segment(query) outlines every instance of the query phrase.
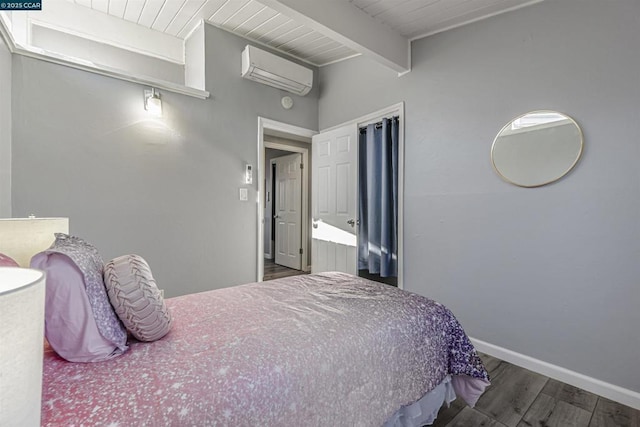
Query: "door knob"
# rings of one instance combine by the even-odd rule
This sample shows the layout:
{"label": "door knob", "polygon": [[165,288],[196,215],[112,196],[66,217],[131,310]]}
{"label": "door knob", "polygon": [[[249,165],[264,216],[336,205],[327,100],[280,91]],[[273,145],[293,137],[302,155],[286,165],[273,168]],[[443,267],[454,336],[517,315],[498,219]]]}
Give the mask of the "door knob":
{"label": "door knob", "polygon": [[347,220],[347,222],[350,226],[354,227],[355,223],[356,223],[354,219],[351,219]]}

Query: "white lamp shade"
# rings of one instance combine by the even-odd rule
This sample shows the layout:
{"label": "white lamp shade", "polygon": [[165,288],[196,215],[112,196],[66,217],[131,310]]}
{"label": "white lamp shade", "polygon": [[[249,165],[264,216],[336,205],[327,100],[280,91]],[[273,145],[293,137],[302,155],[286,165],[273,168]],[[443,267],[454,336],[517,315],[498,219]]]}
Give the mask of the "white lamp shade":
{"label": "white lamp shade", "polygon": [[55,239],[54,233],[69,233],[69,218],[10,218],[8,219],[0,219],[0,252],[12,258],[22,267],[29,267],[31,257],[36,254],[44,250],[48,249]]}
{"label": "white lamp shade", "polygon": [[42,271],[24,268],[0,267],[0,426],[40,426],[42,385],[44,323],[45,275]]}

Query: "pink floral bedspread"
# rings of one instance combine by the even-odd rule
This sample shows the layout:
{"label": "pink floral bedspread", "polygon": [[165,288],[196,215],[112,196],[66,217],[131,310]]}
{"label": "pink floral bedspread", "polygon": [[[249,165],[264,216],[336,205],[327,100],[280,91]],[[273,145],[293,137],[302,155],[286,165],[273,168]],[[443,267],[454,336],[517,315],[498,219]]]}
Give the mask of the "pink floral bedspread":
{"label": "pink floral bedspread", "polygon": [[487,373],[457,321],[445,307],[426,298],[388,286],[341,273],[326,273],[318,275],[301,276],[189,295],[166,300],[175,322],[170,333],[159,341],[151,343],[132,342],[130,350],[117,358],[97,363],[67,363],[46,346],[44,364],[42,425],[47,426],[191,426],[380,426],[402,406],[414,402],[441,382],[447,374],[488,384]]}

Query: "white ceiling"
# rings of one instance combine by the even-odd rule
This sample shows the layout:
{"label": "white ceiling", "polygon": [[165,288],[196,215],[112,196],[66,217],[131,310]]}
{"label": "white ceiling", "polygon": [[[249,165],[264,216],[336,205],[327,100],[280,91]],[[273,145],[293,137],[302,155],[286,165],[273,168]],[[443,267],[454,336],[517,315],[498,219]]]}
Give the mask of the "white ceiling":
{"label": "white ceiling", "polygon": [[[265,5],[255,0],[68,0],[68,1],[171,36],[183,39],[203,20],[247,39],[258,42],[317,66],[322,66],[363,53],[330,31],[322,33],[322,27],[313,29],[306,20],[301,20],[299,16],[288,16]],[[354,7],[373,24],[391,28],[394,32],[408,40],[415,39],[533,3],[539,0],[314,0],[330,13],[335,9],[337,14],[344,13],[344,2]],[[45,7],[53,6],[48,2]],[[290,4],[295,1],[283,1]]]}
{"label": "white ceiling", "polygon": [[306,26],[254,0],[67,0],[75,3],[145,27],[183,39],[203,20],[247,39],[261,43],[317,66],[323,65],[357,55],[357,52]]}

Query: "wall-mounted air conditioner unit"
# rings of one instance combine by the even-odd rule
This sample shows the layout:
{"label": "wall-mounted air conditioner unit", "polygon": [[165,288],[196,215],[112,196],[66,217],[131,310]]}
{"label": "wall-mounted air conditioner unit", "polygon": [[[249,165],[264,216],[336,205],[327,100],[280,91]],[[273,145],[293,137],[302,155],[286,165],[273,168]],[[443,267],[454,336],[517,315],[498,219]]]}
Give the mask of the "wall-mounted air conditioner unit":
{"label": "wall-mounted air conditioner unit", "polygon": [[271,86],[291,92],[298,95],[305,95],[311,90],[313,81],[313,71],[307,68],[268,52],[252,46],[247,45],[242,53],[242,77]]}

